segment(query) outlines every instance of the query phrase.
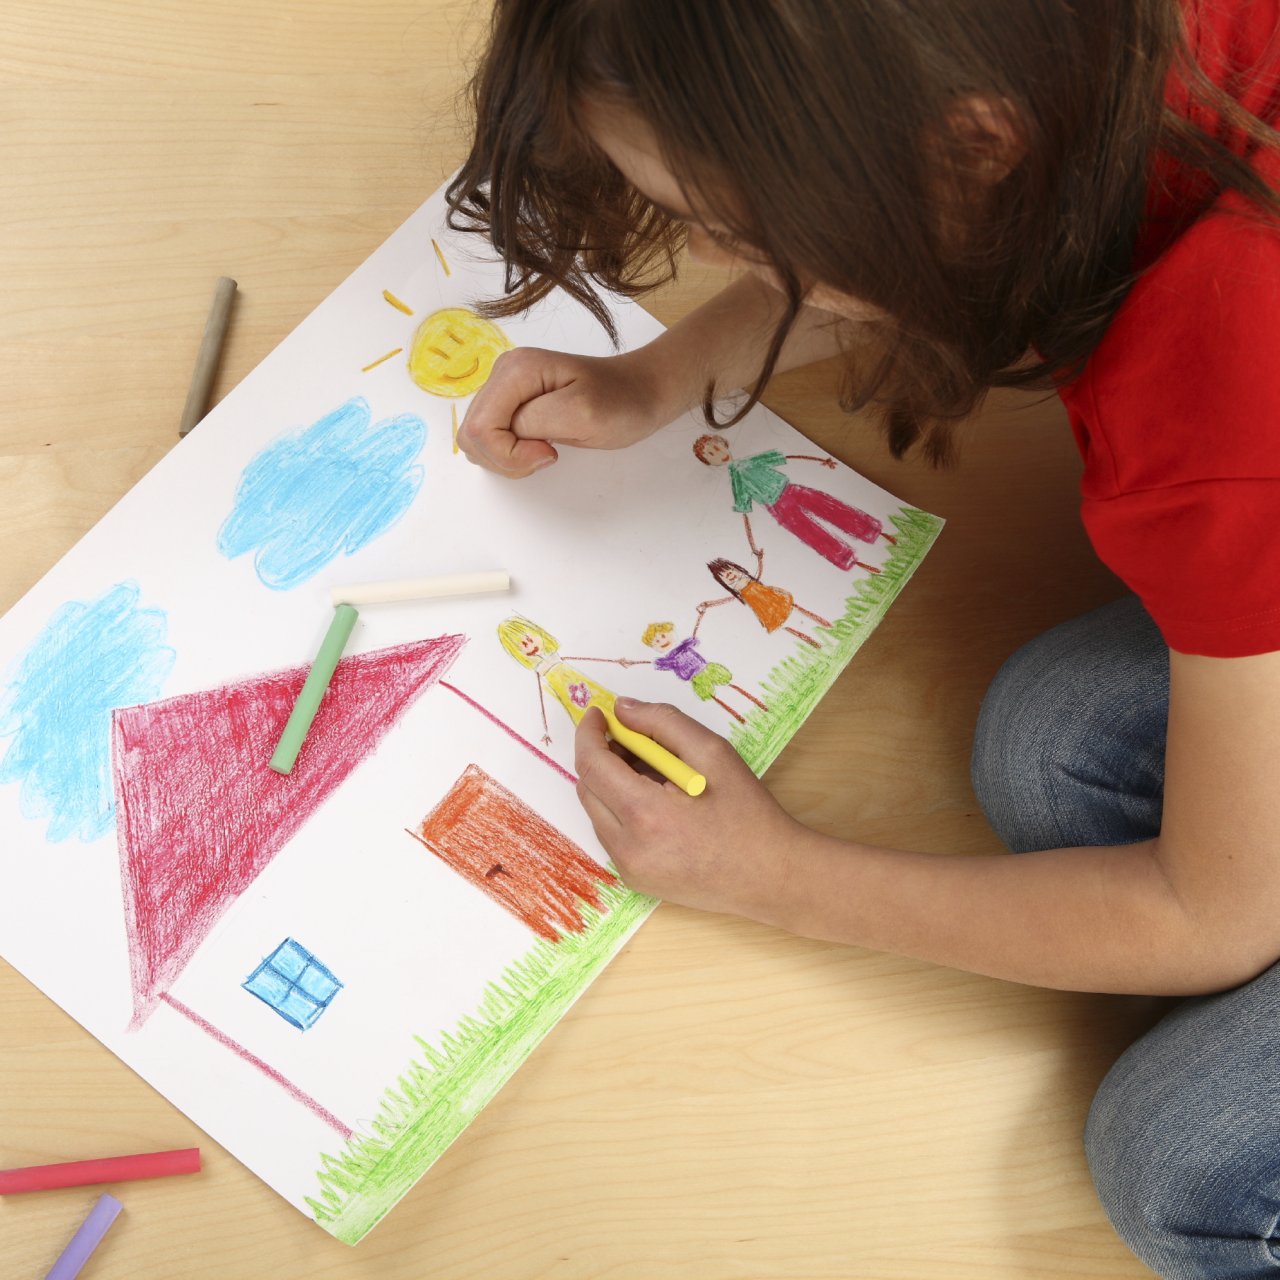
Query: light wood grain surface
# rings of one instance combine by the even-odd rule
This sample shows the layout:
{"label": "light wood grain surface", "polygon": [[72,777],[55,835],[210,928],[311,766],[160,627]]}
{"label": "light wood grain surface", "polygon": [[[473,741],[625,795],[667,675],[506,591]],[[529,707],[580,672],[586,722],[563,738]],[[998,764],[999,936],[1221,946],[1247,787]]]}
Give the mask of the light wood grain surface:
{"label": "light wood grain surface", "polygon": [[[663,906],[462,1139],[358,1249],[337,1243],[283,1202],[7,966],[0,964],[0,1167],[197,1144],[205,1154],[202,1176],[119,1188],[128,1208],[85,1273],[86,1278],[381,1278],[948,1277],[952,1280],[1147,1275],[1112,1234],[1091,1192],[1079,1138],[1091,1091],[1116,1055],[1160,1010],[1148,1000],[1044,992],[787,936],[750,923]],[[8,0],[0,9],[0,608],[7,608],[172,446],[215,278],[232,275],[241,285],[215,395],[233,387],[436,187],[462,157],[466,130],[458,95],[486,10],[463,0],[169,0]],[[892,461],[868,426],[837,411],[830,369],[780,378],[768,402],[799,429],[891,491],[948,519],[947,530],[906,593],[768,777],[790,811],[824,831],[959,855],[997,849],[967,784],[968,742],[983,689],[1004,656],[1041,629],[1121,592],[1091,555],[1075,514],[1079,466],[1059,407],[1004,397],[967,428],[962,467],[943,473]],[[0,1276],[42,1276],[98,1193],[73,1189],[0,1201]],[[715,280],[693,273],[651,299],[651,310],[670,323],[710,293]]]}

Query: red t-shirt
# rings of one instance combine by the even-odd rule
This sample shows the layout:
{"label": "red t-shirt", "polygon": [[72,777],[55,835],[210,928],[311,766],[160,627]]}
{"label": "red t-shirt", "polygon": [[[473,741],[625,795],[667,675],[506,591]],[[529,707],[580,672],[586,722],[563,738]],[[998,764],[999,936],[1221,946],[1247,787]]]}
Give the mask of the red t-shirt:
{"label": "red t-shirt", "polygon": [[[1203,183],[1168,163],[1159,168],[1136,257],[1142,273],[1078,378],[1060,390],[1085,463],[1081,516],[1098,556],[1140,597],[1172,649],[1223,658],[1280,650],[1280,229],[1257,220],[1244,200],[1230,193],[1207,204]],[[1280,119],[1280,0],[1192,0],[1186,6],[1192,49],[1201,68],[1255,114],[1274,124]],[[1184,113],[1213,127],[1176,82],[1167,99]],[[1273,184],[1280,186],[1280,158],[1270,152],[1254,162]]]}

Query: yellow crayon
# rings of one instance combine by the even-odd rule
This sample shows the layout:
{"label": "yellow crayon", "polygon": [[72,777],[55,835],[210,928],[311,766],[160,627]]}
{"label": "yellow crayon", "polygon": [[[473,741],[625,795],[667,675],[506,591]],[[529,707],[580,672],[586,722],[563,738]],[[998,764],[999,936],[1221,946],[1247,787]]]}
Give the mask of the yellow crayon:
{"label": "yellow crayon", "polygon": [[705,791],[707,783],[706,778],[657,742],[647,736],[625,726],[618,720],[612,708],[595,702],[605,717],[610,736],[617,742],[691,796],[698,796]]}

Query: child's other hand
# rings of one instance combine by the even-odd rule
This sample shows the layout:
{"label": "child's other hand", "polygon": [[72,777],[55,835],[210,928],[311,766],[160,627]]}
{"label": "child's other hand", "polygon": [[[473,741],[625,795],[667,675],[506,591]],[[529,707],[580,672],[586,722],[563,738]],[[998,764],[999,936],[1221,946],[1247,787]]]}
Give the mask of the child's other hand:
{"label": "child's other hand", "polygon": [[662,382],[640,351],[612,357],[585,357],[524,346],[501,354],[487,382],[476,394],[458,430],[458,445],[471,462],[510,478],[523,478],[557,460],[556,445],[609,449],[623,448],[645,438],[683,411],[667,405],[659,391]]}
{"label": "child's other hand", "polygon": [[634,766],[609,747],[604,717],[593,707],[583,718],[576,732],[576,764],[579,796],[599,838],[628,885],[639,892],[706,910],[731,913],[772,922],[782,908],[788,866],[803,828],[781,808],[725,739],[669,705],[618,699],[615,710],[622,723],[654,739],[707,777],[707,790],[694,798],[640,765]]}

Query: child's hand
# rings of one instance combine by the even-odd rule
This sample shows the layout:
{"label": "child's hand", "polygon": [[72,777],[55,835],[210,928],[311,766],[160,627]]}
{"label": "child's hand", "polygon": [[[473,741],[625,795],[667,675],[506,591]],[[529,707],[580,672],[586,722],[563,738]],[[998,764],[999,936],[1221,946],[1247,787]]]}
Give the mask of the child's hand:
{"label": "child's hand", "polygon": [[678,416],[686,406],[676,404],[660,391],[664,384],[644,350],[613,357],[585,357],[524,346],[501,354],[486,384],[477,392],[458,431],[458,445],[471,462],[511,478],[522,478],[556,461],[556,445],[611,449],[623,448],[644,438]]}
{"label": "child's hand", "polygon": [[624,724],[654,739],[705,775],[707,791],[697,798],[610,750],[604,717],[593,707],[583,718],[576,732],[577,791],[596,833],[628,885],[639,892],[698,908],[773,921],[782,907],[789,863],[803,828],[785,813],[725,739],[671,706],[618,699],[614,710]]}

